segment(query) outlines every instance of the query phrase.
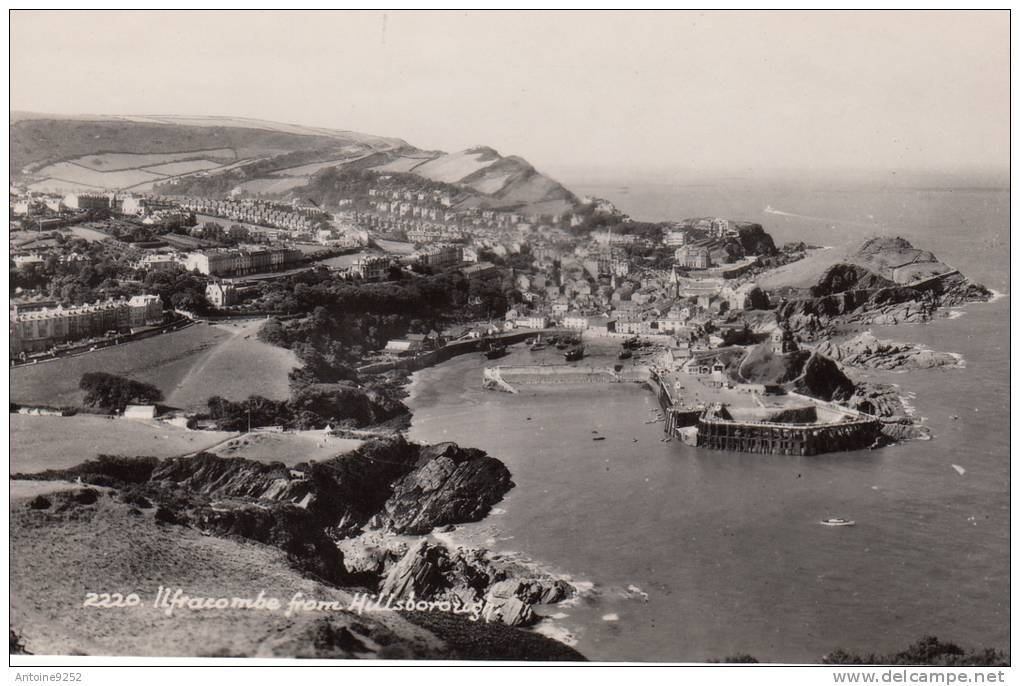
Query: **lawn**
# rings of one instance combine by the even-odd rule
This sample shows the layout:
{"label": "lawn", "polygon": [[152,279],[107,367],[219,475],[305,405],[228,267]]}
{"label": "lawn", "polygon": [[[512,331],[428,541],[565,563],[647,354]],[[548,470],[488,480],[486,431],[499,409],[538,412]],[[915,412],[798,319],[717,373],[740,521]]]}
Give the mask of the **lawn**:
{"label": "lawn", "polygon": [[167,405],[193,411],[204,409],[208,397],[218,395],[234,400],[241,400],[253,394],[283,400],[289,396],[288,372],[300,364],[293,352],[260,342],[255,336],[262,320],[246,320],[217,325],[194,325],[182,330],[81,355],[12,369],[10,373],[11,401],[20,404],[58,406],[79,406],[83,400],[78,384],[83,373],[99,371],[120,375],[155,385],[162,391]]}
{"label": "lawn", "polygon": [[68,417],[10,414],[10,473],[33,473],[48,469],[68,468],[101,454],[168,457],[196,452],[216,445],[235,435],[228,432],[192,431],[154,420],[142,421],[85,414]]}
{"label": "lawn", "polygon": [[242,435],[224,442],[211,451],[223,457],[240,457],[262,462],[280,461],[290,466],[311,460],[320,461],[354,450],[362,444],[362,440],[333,437],[320,430],[312,431],[284,432],[279,433],[258,431]]}

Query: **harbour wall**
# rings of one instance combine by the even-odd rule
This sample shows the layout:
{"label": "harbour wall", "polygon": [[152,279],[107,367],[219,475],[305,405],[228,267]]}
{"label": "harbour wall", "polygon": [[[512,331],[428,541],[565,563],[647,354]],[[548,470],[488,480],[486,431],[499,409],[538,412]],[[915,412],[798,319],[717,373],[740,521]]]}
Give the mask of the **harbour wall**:
{"label": "harbour wall", "polygon": [[488,388],[516,393],[516,386],[525,385],[571,385],[601,383],[645,382],[648,378],[648,370],[642,367],[638,367],[618,372],[611,367],[574,365],[519,365],[515,366],[498,366],[486,368],[483,373],[483,385]]}
{"label": "harbour wall", "polygon": [[481,351],[487,348],[490,342],[497,342],[504,345],[509,345],[520,342],[539,334],[546,336],[567,334],[572,332],[565,329],[554,328],[550,329],[531,329],[494,335],[483,338],[475,338],[453,341],[438,349],[417,355],[395,358],[358,367],[359,374],[377,374],[393,370],[415,371],[444,362],[456,356]]}
{"label": "harbour wall", "polygon": [[875,443],[881,431],[881,423],[877,418],[827,402],[797,394],[791,394],[803,401],[805,407],[813,406],[817,414],[823,416],[846,416],[845,420],[828,423],[799,424],[763,421],[742,421],[715,417],[702,407],[685,406],[673,395],[663,379],[653,370],[649,370],[649,385],[658,398],[665,414],[664,431],[670,436],[703,448],[763,454],[798,455],[804,456],[869,448]]}
{"label": "harbour wall", "polygon": [[753,453],[809,456],[824,453],[864,449],[873,445],[880,434],[880,423],[875,418],[859,419],[833,424],[801,426],[766,422],[751,423],[709,419],[702,416],[698,422],[697,446],[706,448]]}

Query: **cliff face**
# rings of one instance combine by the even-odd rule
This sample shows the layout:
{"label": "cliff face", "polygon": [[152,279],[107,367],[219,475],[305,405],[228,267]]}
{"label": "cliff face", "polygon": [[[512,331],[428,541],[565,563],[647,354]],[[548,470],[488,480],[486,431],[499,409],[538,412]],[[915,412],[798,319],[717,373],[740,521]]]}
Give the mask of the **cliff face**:
{"label": "cliff face", "polygon": [[[293,560],[272,534],[283,522],[274,505],[260,502],[229,509],[223,500],[209,507],[217,521],[202,519],[202,507],[185,523],[169,521],[187,506],[182,494],[167,494],[166,505],[156,506],[132,491],[132,486],[91,488],[65,482],[11,481],[11,639],[12,651],[45,654],[293,658],[326,658],[584,660],[575,650],[538,634],[445,612],[363,612],[356,601],[363,588],[345,590],[314,569],[294,569]],[[158,584],[179,588],[187,595],[212,598],[254,597],[260,591],[280,603],[277,610],[195,609],[180,607],[170,615],[154,604]],[[82,589],[94,588],[99,579],[109,591],[138,593],[143,601],[130,611],[98,612],[82,605]],[[290,600],[328,602],[329,609],[286,613]],[[251,543],[262,537],[266,545]]]}
{"label": "cliff face", "polygon": [[421,448],[419,460],[411,472],[393,484],[391,494],[384,504],[382,510],[371,522],[373,527],[387,529],[397,533],[424,534],[438,526],[480,520],[487,515],[493,503],[498,502],[513,485],[509,472],[501,462],[477,450],[460,448],[452,442]]}
{"label": "cliff face", "polygon": [[938,308],[938,300],[912,288],[884,287],[877,290],[848,290],[818,297],[804,297],[781,300],[775,311],[776,318],[785,326],[804,340],[814,340],[831,335],[838,327],[869,324],[919,323],[930,320]]}
{"label": "cliff face", "polygon": [[463,449],[452,443],[421,447],[398,438],[370,443],[353,452],[325,462],[288,468],[278,464],[263,464],[240,458],[220,458],[209,454],[167,460],[154,470],[149,483],[211,498],[243,498],[293,505],[307,512],[319,526],[350,536],[371,522],[371,527],[402,533],[423,534],[438,526],[482,519],[513,485],[509,472],[502,463],[479,450]]}
{"label": "cliff face", "polygon": [[[156,527],[201,542],[210,536],[230,541],[256,542],[283,554],[290,567],[308,577],[341,587],[352,585],[377,589],[398,599],[440,600],[477,605],[479,617],[435,617],[434,613],[408,612],[401,614],[425,636],[409,636],[406,622],[400,632],[344,611],[293,626],[254,647],[246,643],[241,653],[266,656],[355,657],[379,654],[374,636],[386,636],[387,656],[582,659],[578,653],[542,637],[518,633],[508,628],[535,621],[532,605],[561,601],[574,591],[569,585],[521,564],[495,558],[482,550],[455,550],[425,540],[409,545],[405,534],[427,534],[434,529],[483,518],[514,484],[504,464],[482,452],[448,443],[422,447],[397,438],[366,443],[357,451],[320,463],[288,466],[206,454],[170,459],[105,457],[68,469],[29,476],[33,479],[101,485],[23,502],[22,508],[49,516],[87,521],[98,508],[128,519],[110,527],[130,526],[133,517],[143,527]],[[130,568],[163,579],[160,555],[131,563]],[[100,549],[80,551],[82,555],[103,554]],[[374,546],[368,539],[386,541]]]}
{"label": "cliff face", "polygon": [[345,578],[346,571],[333,539],[355,535],[367,527],[397,532],[423,534],[434,528],[483,518],[513,485],[505,465],[477,450],[463,449],[452,443],[421,447],[398,438],[367,443],[354,452],[322,463],[302,464],[290,469],[279,463],[267,464],[239,458],[224,458],[204,453],[191,457],[144,461],[144,468],[129,470],[127,458],[107,458],[71,469],[41,474],[40,478],[69,479],[129,489],[131,493],[159,504],[160,516],[165,522],[193,526],[208,532],[250,539],[285,550],[299,567],[336,582]]}
{"label": "cliff face", "polygon": [[565,582],[516,563],[493,559],[489,554],[477,549],[451,549],[440,543],[422,541],[412,547],[397,561],[388,567],[380,587],[380,594],[406,598],[412,594],[417,598],[478,605],[481,617],[487,621],[497,621],[510,626],[530,625],[538,619],[532,609],[533,605],[561,602],[575,593],[574,589]]}

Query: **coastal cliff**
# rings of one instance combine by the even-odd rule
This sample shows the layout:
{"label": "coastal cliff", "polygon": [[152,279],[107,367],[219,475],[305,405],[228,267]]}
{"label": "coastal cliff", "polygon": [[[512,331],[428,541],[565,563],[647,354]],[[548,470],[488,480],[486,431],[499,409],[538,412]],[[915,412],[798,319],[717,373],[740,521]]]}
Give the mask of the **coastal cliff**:
{"label": "coastal cliff", "polygon": [[988,301],[992,294],[988,289],[971,281],[950,266],[939,261],[932,253],[915,248],[906,240],[896,237],[876,237],[860,245],[816,251],[811,255],[762,275],[758,282],[776,305],[775,316],[780,323],[804,340],[819,340],[865,324],[888,325],[929,321],[942,309],[967,303]]}
{"label": "coastal cliff", "polygon": [[[532,604],[563,599],[573,590],[561,582],[489,558],[485,551],[453,551],[425,540],[405,551],[391,552],[383,564],[353,537],[366,532],[376,536],[419,534],[483,518],[513,485],[507,468],[493,457],[449,443],[421,447],[398,438],[367,443],[355,452],[326,461],[292,466],[205,454],[170,459],[101,457],[70,469],[17,476],[11,516],[25,525],[11,528],[23,563],[13,576],[24,602],[12,619],[28,652],[45,652],[48,642],[63,640],[74,631],[66,622],[47,619],[34,610],[49,601],[33,592],[26,569],[44,563],[86,570],[113,556],[126,567],[123,582],[135,589],[146,579],[183,585],[192,580],[210,595],[236,593],[237,583],[208,578],[161,555],[137,556],[136,551],[152,550],[160,536],[173,538],[182,551],[190,545],[222,548],[230,554],[212,563],[227,580],[244,575],[244,566],[231,567],[230,560],[256,555],[278,560],[258,567],[258,574],[289,578],[284,587],[307,586],[305,596],[333,597],[338,611],[290,623],[267,638],[255,629],[245,635],[217,634],[201,623],[183,622],[208,639],[198,654],[220,651],[233,655],[347,657],[385,656],[538,659],[583,659],[575,651],[543,637],[508,628],[533,622]],[[423,599],[455,599],[485,609],[481,622],[455,613],[439,618],[421,611],[363,615],[350,610],[354,597],[366,589]],[[83,636],[80,649],[87,654],[169,654],[128,639],[116,651],[103,641],[90,645]],[[45,536],[91,540],[87,546],[60,544],[38,551],[31,542]],[[52,592],[61,599],[76,591],[54,577]],[[130,631],[131,622],[112,622],[104,637]],[[101,531],[132,532],[107,542]],[[131,539],[131,555],[123,552],[126,540]],[[342,549],[357,551],[348,562]],[[280,580],[264,582],[274,591]],[[229,621],[229,614],[216,616],[216,621]]]}

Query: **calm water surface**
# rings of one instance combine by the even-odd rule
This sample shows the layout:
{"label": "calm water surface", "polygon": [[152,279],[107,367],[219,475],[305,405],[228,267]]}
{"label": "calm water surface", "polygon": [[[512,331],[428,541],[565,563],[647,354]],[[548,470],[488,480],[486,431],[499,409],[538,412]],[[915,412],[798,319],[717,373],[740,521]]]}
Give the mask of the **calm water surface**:
{"label": "calm water surface", "polygon": [[[410,404],[414,413],[411,438],[430,442],[450,440],[483,449],[505,461],[517,485],[488,520],[461,528],[460,536],[499,550],[522,552],[558,571],[595,584],[594,595],[560,611],[554,624],[573,635],[582,654],[598,660],[702,660],[747,652],[765,661],[815,661],[836,647],[859,651],[894,652],[929,632],[971,647],[1009,647],[1009,297],[925,325],[875,328],[874,333],[964,355],[966,368],[871,374],[870,378],[897,384],[936,435],[930,442],[912,442],[880,450],[801,458],[724,453],[662,442],[662,425],[649,422],[657,406],[651,393],[637,384],[527,390],[516,396],[481,389],[482,356],[466,356],[416,374]],[[612,188],[579,188],[611,199],[635,217],[653,219],[716,214],[762,222],[778,241],[801,239],[828,245],[879,233],[901,234],[999,292],[1009,291],[1008,191],[936,189],[762,189],[737,181],[693,189],[630,186],[627,196],[616,197]],[[817,521],[831,515],[856,519],[853,528],[823,528]],[[535,360],[523,347],[504,360],[507,365]],[[788,215],[761,213],[766,204]],[[608,440],[592,442],[593,430]]]}

